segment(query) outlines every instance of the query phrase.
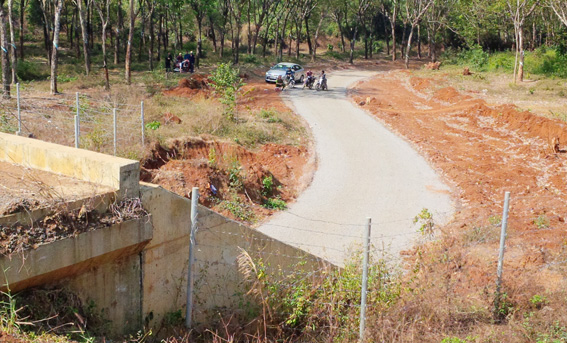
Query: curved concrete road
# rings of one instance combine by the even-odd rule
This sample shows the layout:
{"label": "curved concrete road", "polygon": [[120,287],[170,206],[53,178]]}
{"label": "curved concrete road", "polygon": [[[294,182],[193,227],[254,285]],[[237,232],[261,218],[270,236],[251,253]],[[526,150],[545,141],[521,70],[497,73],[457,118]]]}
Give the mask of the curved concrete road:
{"label": "curved concrete road", "polygon": [[346,95],[346,86],[376,73],[363,71],[339,71],[329,75],[330,91],[303,90],[299,88],[286,90],[283,95],[294,105],[295,109],[309,124],[315,138],[318,166],[311,184],[287,210],[276,215],[270,220],[260,226],[258,230],[274,238],[298,247],[341,266],[352,250],[362,247],[364,225],[368,216],[372,219],[371,241],[376,253],[392,254],[395,259],[399,251],[410,247],[413,241],[419,238],[413,219],[424,207],[431,212],[436,223],[446,222],[453,212],[453,206],[449,194],[449,187],[444,184],[425,160],[404,140],[387,130],[382,124],[350,102]]}

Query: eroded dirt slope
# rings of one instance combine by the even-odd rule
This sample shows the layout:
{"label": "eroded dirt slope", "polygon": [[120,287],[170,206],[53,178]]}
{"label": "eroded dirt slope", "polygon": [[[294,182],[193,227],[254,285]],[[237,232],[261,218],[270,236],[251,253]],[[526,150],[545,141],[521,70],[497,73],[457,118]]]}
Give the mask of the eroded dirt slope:
{"label": "eroded dirt slope", "polygon": [[[557,268],[566,264],[567,257],[564,247],[567,230],[565,204],[567,200],[566,167],[567,125],[560,121],[539,117],[529,112],[518,111],[513,105],[492,106],[481,100],[459,94],[454,88],[446,88],[434,80],[413,77],[409,72],[395,71],[381,74],[373,79],[355,86],[351,91],[354,101],[377,117],[391,129],[412,142],[431,162],[457,190],[460,208],[453,222],[443,230],[459,235],[468,235],[468,249],[462,251],[465,268],[459,264],[455,277],[463,280],[462,287],[493,283],[497,253],[498,234],[505,191],[510,191],[512,195],[505,266],[510,279],[522,275],[521,282],[552,289],[559,287],[563,278]],[[525,277],[531,273],[539,275],[536,279]],[[560,143],[556,151],[557,138]]]}

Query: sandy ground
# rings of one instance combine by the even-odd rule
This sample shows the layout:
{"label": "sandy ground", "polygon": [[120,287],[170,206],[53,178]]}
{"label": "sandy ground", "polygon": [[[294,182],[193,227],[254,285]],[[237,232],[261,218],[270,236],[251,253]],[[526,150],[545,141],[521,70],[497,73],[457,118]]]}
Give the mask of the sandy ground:
{"label": "sandy ground", "polygon": [[427,208],[441,222],[445,222],[452,216],[453,210],[449,187],[443,183],[426,161],[404,140],[389,131],[379,122],[354,105],[347,97],[347,85],[372,76],[374,72],[345,70],[333,72],[329,77],[330,90],[318,92],[313,90],[289,89],[282,95],[309,124],[314,136],[318,161],[318,167],[312,183],[288,210],[275,216],[257,229],[277,239],[301,248],[337,264],[343,264],[353,250],[361,246],[366,217],[372,218],[372,243],[376,252],[397,256],[401,250],[409,248],[418,236],[413,219],[423,208]]}

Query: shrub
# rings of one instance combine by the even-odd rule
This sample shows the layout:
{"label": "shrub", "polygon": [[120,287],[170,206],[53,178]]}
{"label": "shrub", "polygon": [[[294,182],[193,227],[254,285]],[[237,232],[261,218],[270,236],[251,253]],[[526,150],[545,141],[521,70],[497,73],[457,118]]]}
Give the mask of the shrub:
{"label": "shrub", "polygon": [[470,65],[478,69],[483,69],[487,66],[489,59],[489,54],[484,51],[481,46],[473,46],[470,50],[465,50],[459,54],[459,59],[461,63]]}
{"label": "shrub", "polygon": [[17,67],[17,75],[20,80],[25,81],[42,80],[46,80],[50,75],[48,68],[43,68],[39,63],[35,63],[25,60],[23,61],[19,61]]}
{"label": "shrub", "polygon": [[287,205],[285,201],[280,198],[279,197],[267,199],[264,205],[265,208],[277,210],[283,210],[287,208]]}
{"label": "shrub", "polygon": [[212,86],[214,87],[216,92],[221,95],[221,102],[226,106],[225,115],[228,119],[233,120],[235,119],[235,111],[237,94],[241,87],[245,85],[239,75],[239,69],[232,68],[229,64],[221,63],[212,73],[210,78],[213,82]]}

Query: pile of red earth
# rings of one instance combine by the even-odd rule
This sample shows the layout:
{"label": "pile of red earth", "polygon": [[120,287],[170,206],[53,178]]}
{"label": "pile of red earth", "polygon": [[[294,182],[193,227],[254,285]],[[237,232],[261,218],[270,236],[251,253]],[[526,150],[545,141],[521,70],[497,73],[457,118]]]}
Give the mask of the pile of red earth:
{"label": "pile of red earth", "polygon": [[175,96],[192,97],[200,94],[207,98],[212,90],[210,85],[212,81],[210,80],[208,75],[199,74],[195,74],[190,77],[179,80],[178,86],[172,89],[167,90],[162,93],[165,95]]}

